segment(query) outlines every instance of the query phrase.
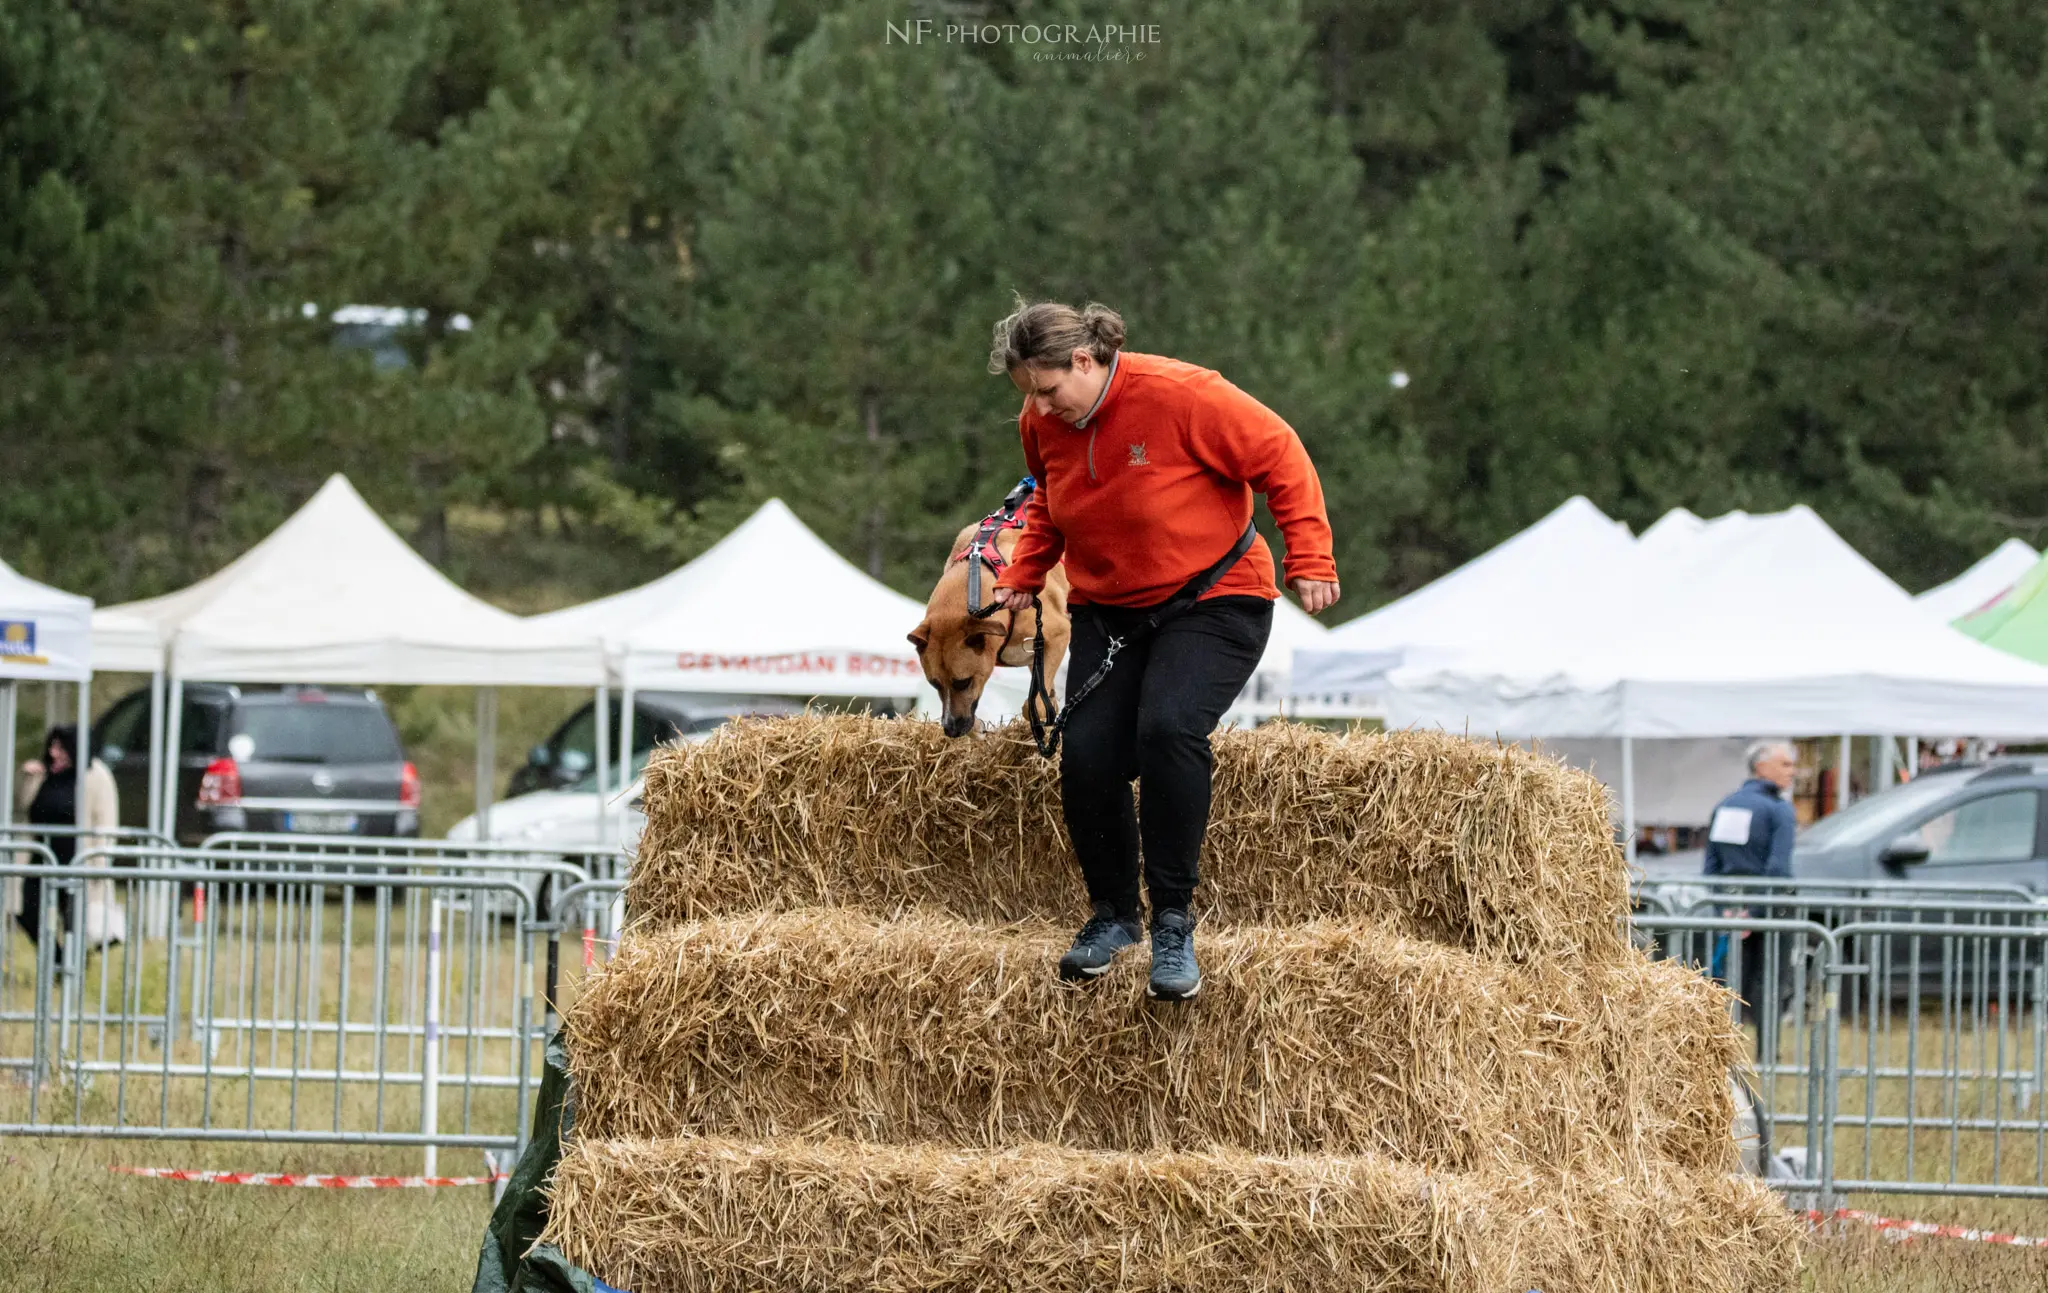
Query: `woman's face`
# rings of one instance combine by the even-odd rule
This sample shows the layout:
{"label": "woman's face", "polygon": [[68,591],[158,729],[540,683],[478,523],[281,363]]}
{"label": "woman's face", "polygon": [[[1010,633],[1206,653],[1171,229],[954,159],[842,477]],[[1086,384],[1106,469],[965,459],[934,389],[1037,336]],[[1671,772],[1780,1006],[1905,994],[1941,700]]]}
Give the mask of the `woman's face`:
{"label": "woman's face", "polygon": [[61,742],[51,741],[47,751],[47,765],[51,773],[63,773],[71,767],[71,758],[69,753]]}
{"label": "woman's face", "polygon": [[1097,402],[1109,373],[1108,366],[1097,362],[1087,350],[1076,349],[1070,367],[1063,369],[1041,368],[1029,366],[1013,369],[1010,374],[1014,385],[1027,397],[1032,408],[1041,416],[1058,418],[1072,424],[1082,419]]}

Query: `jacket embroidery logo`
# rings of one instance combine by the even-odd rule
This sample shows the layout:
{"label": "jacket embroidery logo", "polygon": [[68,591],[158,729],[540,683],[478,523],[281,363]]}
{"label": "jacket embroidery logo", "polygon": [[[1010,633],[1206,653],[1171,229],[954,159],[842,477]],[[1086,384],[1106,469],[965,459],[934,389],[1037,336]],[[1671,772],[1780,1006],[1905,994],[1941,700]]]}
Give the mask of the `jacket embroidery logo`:
{"label": "jacket embroidery logo", "polygon": [[1129,459],[1129,466],[1149,465],[1146,453],[1146,446],[1144,442],[1134,442],[1128,445]]}

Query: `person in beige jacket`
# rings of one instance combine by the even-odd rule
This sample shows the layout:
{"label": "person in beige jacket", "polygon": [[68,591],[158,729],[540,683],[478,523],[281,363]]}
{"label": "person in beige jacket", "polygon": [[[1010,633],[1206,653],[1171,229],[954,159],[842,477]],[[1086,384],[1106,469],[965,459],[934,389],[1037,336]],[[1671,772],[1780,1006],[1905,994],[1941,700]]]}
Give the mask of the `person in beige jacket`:
{"label": "person in beige jacket", "polygon": [[[43,759],[26,761],[21,770],[15,801],[21,820],[33,825],[76,825],[81,781],[78,775],[78,738],[75,726],[52,727],[45,740]],[[125,940],[125,913],[115,901],[111,882],[92,879],[85,887],[85,909],[82,933],[88,949]],[[85,826],[90,830],[110,830],[119,824],[118,792],[110,769],[99,759],[91,759],[82,782]],[[14,919],[32,940],[39,940],[44,909],[41,879],[32,877],[20,881],[20,902],[14,905]],[[56,834],[41,837],[62,864],[69,864],[80,851],[113,844],[113,836],[90,833],[82,837]],[[74,894],[65,892],[55,904],[61,920],[68,928],[76,918]],[[17,861],[38,861],[33,855],[18,854]],[[57,953],[58,964],[63,960],[61,941]]]}

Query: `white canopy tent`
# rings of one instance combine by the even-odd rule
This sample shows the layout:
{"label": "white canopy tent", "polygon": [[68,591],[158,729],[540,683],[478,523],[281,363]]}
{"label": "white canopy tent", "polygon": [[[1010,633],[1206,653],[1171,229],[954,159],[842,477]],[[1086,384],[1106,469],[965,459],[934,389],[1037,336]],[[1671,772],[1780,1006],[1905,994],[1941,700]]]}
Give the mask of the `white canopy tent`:
{"label": "white canopy tent", "polygon": [[1930,621],[1900,589],[1803,506],[1768,516],[1735,515],[1705,525],[1696,541],[1656,553],[1646,542],[1625,594],[1632,614],[1540,638],[1527,635],[1465,651],[1450,661],[1395,670],[1389,677],[1389,720],[1531,736],[1687,737],[1767,732],[1861,732],[1961,730],[2018,738],[2048,732],[2048,672]]}
{"label": "white canopy tent", "polygon": [[2011,587],[2039,561],[2040,553],[2018,538],[2010,538],[1955,578],[1919,594],[1915,600],[1930,617],[1946,625],[1978,609]]}
{"label": "white canopy tent", "polygon": [[864,574],[816,536],[780,499],[772,499],[700,557],[657,581],[597,601],[532,618],[533,627],[604,641],[615,676],[631,688],[753,695],[911,697],[924,685],[921,669],[906,636],[924,614],[922,605]]}
{"label": "white canopy tent", "polygon": [[1616,604],[1630,610],[1626,617],[1561,624],[1549,635],[1522,634],[1474,646],[1450,659],[1399,668],[1388,674],[1388,722],[1521,738],[1614,738],[1622,743],[1624,817],[1633,835],[1632,741],[1644,738],[1703,738],[1782,733],[1966,730],[1993,736],[2032,737],[2048,731],[2048,670],[1984,646],[1929,618],[1909,597],[1802,505],[1779,514],[1680,519],[1638,545]]}
{"label": "white canopy tent", "polygon": [[[18,730],[20,681],[76,684],[76,720],[80,750],[89,749],[89,685],[93,670],[91,628],[93,601],[32,580],[0,561],[0,681],[8,766],[1,770],[0,825],[12,824],[14,785],[12,762]],[[78,825],[84,826],[85,795],[78,795]]]}
{"label": "white canopy tent", "polygon": [[169,644],[169,666],[175,678],[251,682],[321,682],[337,684],[592,685],[602,680],[602,662],[595,637],[550,630],[484,602],[461,589],[407,546],[340,475],[334,475],[287,521],[227,567],[179,592],[114,608],[124,616],[150,622]]}
{"label": "white canopy tent", "polygon": [[[113,608],[117,616],[149,625],[168,646],[171,695],[164,750],[177,750],[184,681],[371,684],[526,685],[602,686],[605,679],[600,643],[593,637],[540,626],[483,602],[458,587],[408,547],[340,475],[336,475],[278,529],[216,574],[176,593]],[[478,807],[488,809],[492,692],[479,694]],[[175,827],[177,758],[163,758],[162,827],[168,835]]]}
{"label": "white canopy tent", "polygon": [[[535,628],[603,640],[612,674],[623,686],[618,750],[621,769],[631,768],[635,692],[655,689],[740,695],[911,699],[927,688],[918,659],[906,636],[924,615],[923,606],[860,571],[815,534],[779,499],[771,499],[709,550],[666,576],[634,589],[532,619]],[[599,745],[610,741],[608,705],[599,709]]]}
{"label": "white canopy tent", "polygon": [[95,610],[91,618],[91,631],[93,659],[97,672],[123,672],[160,674],[164,667],[164,643],[156,625],[150,620],[113,608]]}
{"label": "white canopy tent", "polygon": [[1289,687],[1294,697],[1350,696],[1355,712],[1376,714],[1386,675],[1393,669],[1448,657],[1480,642],[1506,637],[1512,639],[1612,616],[1619,604],[1613,596],[1636,544],[1625,525],[1606,516],[1586,498],[1575,496],[1527,529],[1422,588],[1332,630],[1318,645],[1296,650]]}
{"label": "white canopy tent", "polygon": [[[1385,679],[1394,668],[1445,660],[1473,647],[1574,634],[1588,625],[1603,625],[1627,605],[1623,591],[1641,542],[1656,547],[1688,540],[1709,524],[1683,510],[1669,515],[1638,539],[1584,497],[1574,497],[1519,534],[1411,594],[1334,629],[1318,644],[1299,650],[1291,686],[1297,712],[1384,716]],[[1744,768],[1741,740],[1708,739],[1661,742],[1633,791],[1646,821],[1671,824],[1705,822],[1712,805]],[[1543,741],[1546,751],[1609,782],[1620,800],[1621,757],[1617,739]]]}
{"label": "white canopy tent", "polygon": [[33,581],[0,561],[0,679],[14,680],[79,682],[92,675],[92,600]]}

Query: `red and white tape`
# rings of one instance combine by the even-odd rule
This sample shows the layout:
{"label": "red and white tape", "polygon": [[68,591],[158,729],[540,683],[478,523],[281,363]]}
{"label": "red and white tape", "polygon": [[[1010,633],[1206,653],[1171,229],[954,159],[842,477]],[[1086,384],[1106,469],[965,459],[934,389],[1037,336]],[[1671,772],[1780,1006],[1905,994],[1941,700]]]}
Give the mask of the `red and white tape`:
{"label": "red and white tape", "polygon": [[317,1174],[254,1173],[145,1167],[113,1166],[109,1170],[119,1173],[151,1178],[217,1184],[346,1189],[381,1188],[433,1188],[455,1186],[491,1185],[509,1178],[507,1173],[468,1177],[434,1177],[360,1176]]}
{"label": "red and white tape", "polygon": [[1928,1236],[2023,1247],[2048,1247],[2048,1238],[2031,1237],[1949,1225],[1887,1217],[1850,1209],[1841,1209],[1833,1212],[1807,1211],[1807,1218],[1816,1223],[1832,1220],[1855,1221],[1879,1230],[1905,1236]]}

